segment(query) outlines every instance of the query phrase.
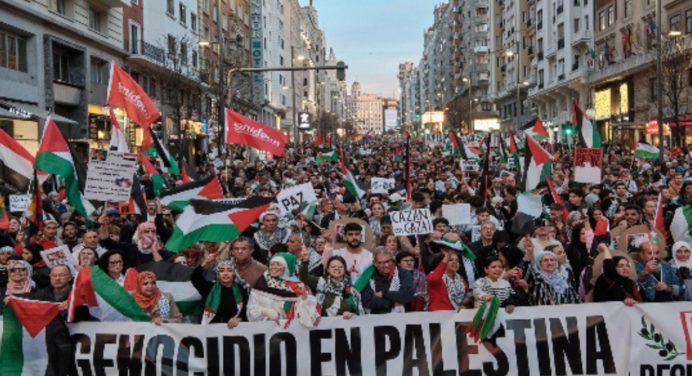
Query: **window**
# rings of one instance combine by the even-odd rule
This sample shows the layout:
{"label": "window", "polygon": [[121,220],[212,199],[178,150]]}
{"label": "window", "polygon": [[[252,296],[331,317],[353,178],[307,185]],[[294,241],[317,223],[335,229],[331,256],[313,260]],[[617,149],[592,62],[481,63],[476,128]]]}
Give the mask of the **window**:
{"label": "window", "polygon": [[654,78],[650,78],[649,80],[650,100],[656,100],[656,79]]}
{"label": "window", "polygon": [[682,15],[678,14],[669,18],[669,30],[671,31],[675,30],[676,31],[680,31],[682,30],[681,25],[681,16]]}
{"label": "window", "polygon": [[131,0],[131,4],[133,5],[137,5],[139,4],[139,0]]}
{"label": "window", "polygon": [[26,72],[27,72],[27,62],[26,39],[18,35],[2,30],[0,30],[0,67]]}
{"label": "window", "polygon": [[283,56],[279,56],[279,65],[282,66],[284,65],[284,60]]}
{"label": "window", "polygon": [[605,30],[607,26],[606,11],[604,10],[600,12],[599,13],[599,30],[601,31]]}
{"label": "window", "polygon": [[167,6],[166,10],[167,14],[173,17],[175,16],[174,1],[175,0],[167,0]]}
{"label": "window", "polygon": [[195,50],[193,51],[192,52],[192,58],[191,56],[192,62],[192,66],[195,68],[197,68],[198,62],[197,64],[198,58],[198,54],[196,50]]}
{"label": "window", "polygon": [[90,69],[91,83],[93,84],[106,85],[108,80],[107,63],[103,61],[96,59],[91,58],[90,63]]}
{"label": "window", "polygon": [[188,63],[187,48],[187,44],[183,43],[181,43],[180,46],[180,61],[182,65],[186,66]]}
{"label": "window", "polygon": [[585,30],[589,31],[589,16],[587,15],[585,15],[584,20]]}
{"label": "window", "polygon": [[56,12],[64,16],[66,16],[67,10],[67,1],[69,0],[56,0],[55,4],[55,8]]}
{"label": "window", "polygon": [[175,37],[169,34],[167,37],[168,53],[170,55],[174,56],[176,51],[176,41]]}
{"label": "window", "polygon": [[476,24],[475,31],[478,32],[487,32],[488,30],[488,24],[486,23],[478,23],[480,24]]}
{"label": "window", "polygon": [[186,26],[186,6],[182,3],[180,3],[179,6],[179,13],[180,11],[179,17],[179,21],[182,25]]}
{"label": "window", "polygon": [[211,0],[203,0],[203,11],[208,14],[209,13],[210,1]]}
{"label": "window", "polygon": [[151,98],[156,98],[157,94],[157,83],[155,79],[151,78],[150,77],[149,83],[149,87],[147,91],[147,92]]}
{"label": "window", "polygon": [[130,25],[130,34],[129,38],[130,46],[130,52],[133,54],[138,54],[139,52],[139,25],[132,23]]}
{"label": "window", "polygon": [[537,29],[540,30],[542,29],[543,13],[542,9],[537,11]]}
{"label": "window", "polygon": [[103,30],[102,26],[103,22],[102,21],[105,17],[104,13],[95,9],[91,7],[89,9],[89,27],[93,30],[100,32],[104,31]]}
{"label": "window", "polygon": [[539,70],[538,73],[538,80],[539,88],[543,88],[544,84],[544,70]]}
{"label": "window", "polygon": [[692,34],[692,9],[688,9],[685,14],[686,21],[685,30],[686,34]]}
{"label": "window", "polygon": [[190,13],[190,26],[193,32],[197,33],[197,15],[194,13]]}
{"label": "window", "polygon": [[66,52],[58,50],[54,50],[53,56],[53,60],[54,80],[59,81],[70,83],[70,78],[69,74],[70,64],[69,57]]}
{"label": "window", "polygon": [[580,20],[579,18],[575,18],[573,21],[573,31],[574,33],[578,33],[580,28]]}
{"label": "window", "polygon": [[563,59],[559,59],[558,62],[558,73],[560,76],[560,77],[564,78],[565,71],[564,66],[565,60]]}
{"label": "window", "polygon": [[611,26],[615,24],[615,20],[616,16],[615,9],[614,5],[612,5],[608,7],[608,26]]}
{"label": "window", "polygon": [[627,18],[632,16],[633,10],[633,0],[624,0],[624,17]]}

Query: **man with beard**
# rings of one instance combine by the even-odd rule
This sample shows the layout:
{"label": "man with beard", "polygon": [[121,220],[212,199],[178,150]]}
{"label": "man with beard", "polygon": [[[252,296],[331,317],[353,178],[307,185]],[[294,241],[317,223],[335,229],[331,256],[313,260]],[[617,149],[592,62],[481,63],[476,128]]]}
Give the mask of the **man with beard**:
{"label": "man with beard", "polygon": [[352,222],[344,225],[344,238],[346,241],[346,247],[334,250],[333,252],[324,252],[323,259],[326,262],[331,256],[341,256],[346,262],[347,270],[351,277],[352,281],[356,281],[363,271],[372,264],[373,258],[372,253],[363,247],[361,242],[362,230],[361,226],[356,223]]}
{"label": "man with beard", "polygon": [[77,225],[73,222],[68,221],[64,223],[63,228],[62,238],[63,244],[67,245],[69,248],[71,250],[80,243],[79,237],[79,233]]}

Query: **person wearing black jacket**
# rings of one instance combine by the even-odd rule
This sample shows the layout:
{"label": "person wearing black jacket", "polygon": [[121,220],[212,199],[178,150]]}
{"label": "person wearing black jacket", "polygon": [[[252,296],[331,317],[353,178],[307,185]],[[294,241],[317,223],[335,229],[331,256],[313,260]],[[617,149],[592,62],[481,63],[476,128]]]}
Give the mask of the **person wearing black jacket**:
{"label": "person wearing black jacket", "polygon": [[243,288],[235,283],[235,273],[232,261],[228,260],[221,261],[216,264],[217,280],[213,282],[208,281],[204,276],[204,270],[217,261],[219,253],[212,253],[204,260],[201,265],[196,267],[193,271],[190,278],[193,285],[198,291],[204,301],[204,311],[202,321],[203,324],[215,323],[226,323],[229,328],[234,328],[242,321],[247,321],[246,314],[246,310],[247,294]]}

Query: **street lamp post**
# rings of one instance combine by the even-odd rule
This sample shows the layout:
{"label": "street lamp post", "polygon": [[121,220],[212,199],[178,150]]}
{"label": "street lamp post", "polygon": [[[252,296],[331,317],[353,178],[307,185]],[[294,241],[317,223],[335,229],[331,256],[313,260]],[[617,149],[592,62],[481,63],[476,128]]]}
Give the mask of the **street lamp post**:
{"label": "street lamp post", "polygon": [[[217,135],[218,142],[217,143],[217,153],[220,159],[222,156],[222,145],[225,144],[225,104],[223,99],[225,91],[224,84],[225,61],[224,52],[224,46],[221,21],[221,2],[217,0],[217,17],[216,21],[217,25],[217,40],[219,51],[219,98],[217,102],[218,108],[218,114],[217,119],[219,132]],[[226,166],[226,158],[223,158],[223,165]],[[231,93],[230,95],[232,98],[232,87],[228,87]]]}
{"label": "street lamp post", "polygon": [[656,0],[657,4],[657,9],[656,13],[657,21],[656,33],[657,45],[657,61],[656,65],[657,95],[657,121],[659,141],[659,156],[661,163],[664,163],[664,133],[662,117],[663,119],[663,99],[662,70],[662,32],[661,28],[662,26],[661,22],[662,18],[661,14],[662,10],[662,0]]}

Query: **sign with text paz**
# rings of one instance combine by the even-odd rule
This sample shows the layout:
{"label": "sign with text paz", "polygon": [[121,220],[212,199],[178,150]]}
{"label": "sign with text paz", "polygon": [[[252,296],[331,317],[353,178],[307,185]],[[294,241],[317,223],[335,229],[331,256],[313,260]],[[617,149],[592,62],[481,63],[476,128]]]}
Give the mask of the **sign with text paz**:
{"label": "sign with text paz", "polygon": [[394,235],[399,236],[426,234],[433,232],[432,220],[432,216],[428,208],[418,208],[391,212],[390,217],[392,221]]}
{"label": "sign with text paz", "polygon": [[317,200],[317,196],[311,183],[305,183],[303,184],[284,189],[277,195],[276,199],[279,204],[279,207],[282,215],[289,213],[295,209],[299,209],[303,206],[309,205]]}
{"label": "sign with text paz", "polygon": [[298,128],[301,129],[309,129],[311,125],[311,114],[307,112],[300,112],[298,115]]}

